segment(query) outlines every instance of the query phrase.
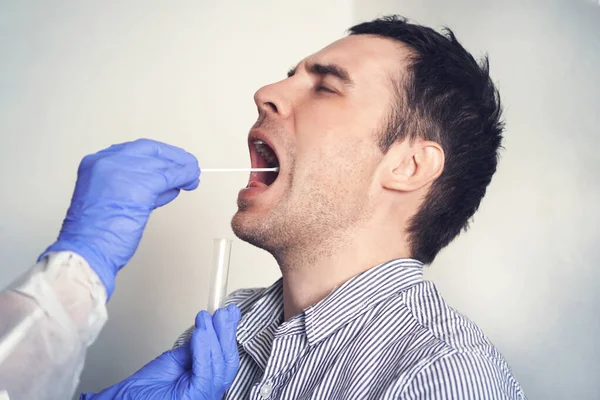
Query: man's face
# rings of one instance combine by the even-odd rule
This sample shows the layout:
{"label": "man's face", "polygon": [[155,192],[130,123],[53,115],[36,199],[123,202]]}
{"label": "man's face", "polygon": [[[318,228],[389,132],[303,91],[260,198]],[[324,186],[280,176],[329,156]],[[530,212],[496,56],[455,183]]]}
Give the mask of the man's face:
{"label": "man's face", "polygon": [[377,137],[395,99],[393,80],[402,66],[404,49],[392,40],[364,35],[345,37],[302,61],[288,78],[259,89],[254,96],[260,115],[249,136],[249,144],[253,168],[279,165],[279,173],[252,173],[248,187],[240,192],[238,200],[239,209],[231,222],[236,236],[272,253],[276,258],[292,251],[313,248],[344,239],[370,217],[376,191],[382,189],[373,179],[374,172],[383,156],[377,144]]}

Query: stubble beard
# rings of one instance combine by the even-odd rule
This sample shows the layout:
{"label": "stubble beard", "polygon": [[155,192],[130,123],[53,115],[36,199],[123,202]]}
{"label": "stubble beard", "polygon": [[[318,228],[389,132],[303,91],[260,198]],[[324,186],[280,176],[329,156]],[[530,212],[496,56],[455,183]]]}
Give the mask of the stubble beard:
{"label": "stubble beard", "polygon": [[[232,228],[237,237],[270,253],[282,268],[289,269],[312,263],[321,258],[328,257],[338,249],[346,245],[351,238],[347,237],[353,226],[359,224],[364,211],[365,204],[356,202],[356,199],[348,198],[346,193],[336,193],[330,186],[323,190],[317,191],[313,190],[295,197],[297,201],[286,201],[290,198],[283,199],[280,203],[266,214],[252,214],[250,201],[242,200],[238,202],[238,211],[232,219]],[[353,206],[340,209],[339,199],[355,200]]]}

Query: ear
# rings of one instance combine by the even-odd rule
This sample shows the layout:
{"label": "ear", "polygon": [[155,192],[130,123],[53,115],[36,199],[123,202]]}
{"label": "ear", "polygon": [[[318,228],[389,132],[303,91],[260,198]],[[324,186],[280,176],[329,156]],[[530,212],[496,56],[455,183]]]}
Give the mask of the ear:
{"label": "ear", "polygon": [[381,183],[385,189],[407,192],[415,191],[431,183],[440,176],[443,170],[445,160],[443,148],[437,143],[431,141],[417,140],[412,143],[408,140],[393,144],[382,161],[383,172]]}

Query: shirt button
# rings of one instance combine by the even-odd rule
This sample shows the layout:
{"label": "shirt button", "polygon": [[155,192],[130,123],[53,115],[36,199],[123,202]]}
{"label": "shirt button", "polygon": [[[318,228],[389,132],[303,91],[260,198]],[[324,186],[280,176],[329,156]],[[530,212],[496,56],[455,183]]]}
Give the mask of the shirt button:
{"label": "shirt button", "polygon": [[260,389],[260,395],[265,399],[269,398],[272,393],[273,387],[272,383],[268,382],[267,381]]}

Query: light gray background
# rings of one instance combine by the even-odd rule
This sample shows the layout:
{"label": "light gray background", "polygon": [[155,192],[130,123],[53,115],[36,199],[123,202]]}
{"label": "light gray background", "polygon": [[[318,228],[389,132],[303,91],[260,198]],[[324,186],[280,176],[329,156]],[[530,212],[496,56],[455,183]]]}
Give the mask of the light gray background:
{"label": "light gray background", "polygon": [[[493,76],[502,93],[508,129],[500,167],[470,231],[444,250],[425,275],[436,282],[449,303],[479,324],[505,356],[531,399],[597,399],[600,359],[599,228],[599,175],[600,77],[600,6],[593,0],[549,1],[342,0],[326,1],[164,1],[44,2],[0,0],[0,256],[0,288],[31,266],[38,254],[55,238],[69,202],[78,164],[82,156],[115,143],[146,136],[183,147],[198,156],[202,167],[236,167],[249,165],[245,136],[256,115],[251,95],[261,86],[284,77],[289,67],[342,35],[354,23],[395,12],[435,27],[451,26],[465,46],[477,55],[489,52]],[[204,175],[199,190],[182,195],[175,203],[154,213],[135,259],[119,276],[116,291],[109,305],[109,322],[90,350],[80,389],[95,391],[117,382],[169,347],[178,334],[191,324],[197,311],[206,306],[213,237],[233,237],[229,227],[237,192],[247,182],[247,175]],[[233,247],[229,289],[268,285],[280,275],[271,256],[236,240]]]}

